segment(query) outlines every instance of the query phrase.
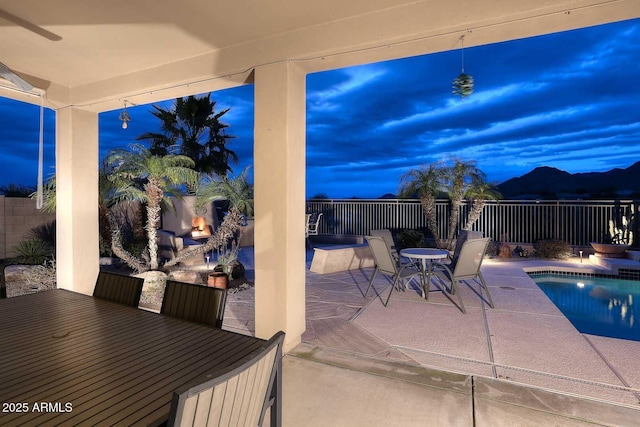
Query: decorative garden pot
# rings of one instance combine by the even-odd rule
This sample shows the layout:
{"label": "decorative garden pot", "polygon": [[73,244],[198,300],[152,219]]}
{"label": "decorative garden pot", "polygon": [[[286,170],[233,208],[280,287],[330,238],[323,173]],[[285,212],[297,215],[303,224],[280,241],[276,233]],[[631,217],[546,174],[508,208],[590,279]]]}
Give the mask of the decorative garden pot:
{"label": "decorative garden pot", "polygon": [[228,285],[228,277],[226,273],[222,272],[215,272],[208,275],[207,286],[214,287],[222,289],[226,289]]}
{"label": "decorative garden pot", "polygon": [[222,265],[218,264],[213,270],[215,272],[221,272],[225,273],[229,276],[229,280],[244,278],[245,272],[245,268],[243,264],[237,261],[233,266],[229,265]]}
{"label": "decorative garden pot", "polygon": [[512,252],[511,246],[509,244],[505,243],[501,243],[499,246],[498,253],[498,257],[501,258],[511,258]]}
{"label": "decorative garden pot", "polygon": [[625,253],[630,246],[631,245],[619,244],[610,244],[591,242],[590,244],[594,250],[596,254],[602,257],[609,258],[625,258]]}

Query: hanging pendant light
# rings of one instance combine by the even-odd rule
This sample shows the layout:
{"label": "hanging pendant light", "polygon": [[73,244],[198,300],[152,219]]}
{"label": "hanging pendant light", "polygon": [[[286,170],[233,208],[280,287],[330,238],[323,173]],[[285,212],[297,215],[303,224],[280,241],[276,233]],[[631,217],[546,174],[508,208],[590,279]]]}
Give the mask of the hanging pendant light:
{"label": "hanging pendant light", "polygon": [[120,113],[119,118],[122,122],[122,129],[127,129],[128,127],[128,122],[132,120],[131,119],[127,111],[127,102],[125,99],[124,104],[124,110]]}
{"label": "hanging pendant light", "polygon": [[472,94],[474,89],[474,80],[472,76],[464,72],[464,34],[460,38],[462,46],[461,51],[461,55],[462,71],[460,75],[453,80],[453,89],[452,93],[461,97],[464,98]]}

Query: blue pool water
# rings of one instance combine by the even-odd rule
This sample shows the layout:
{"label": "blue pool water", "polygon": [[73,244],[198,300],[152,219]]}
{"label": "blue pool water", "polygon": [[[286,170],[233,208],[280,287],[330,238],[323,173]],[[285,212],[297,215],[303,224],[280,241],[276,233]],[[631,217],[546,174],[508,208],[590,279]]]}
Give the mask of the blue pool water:
{"label": "blue pool water", "polygon": [[532,277],[536,283],[581,333],[640,341],[640,281],[578,276],[571,277],[550,274]]}

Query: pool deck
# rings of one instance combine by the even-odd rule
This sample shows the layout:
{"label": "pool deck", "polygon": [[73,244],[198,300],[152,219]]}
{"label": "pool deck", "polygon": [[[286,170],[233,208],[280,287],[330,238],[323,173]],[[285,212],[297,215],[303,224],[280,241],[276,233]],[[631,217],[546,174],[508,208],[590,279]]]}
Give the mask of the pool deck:
{"label": "pool deck", "polygon": [[[462,314],[448,294],[432,287],[428,302],[415,290],[393,293],[388,308],[382,305],[380,296],[385,297],[391,288],[385,278],[377,277],[372,291],[365,299],[364,295],[373,267],[321,275],[310,272],[307,264],[306,291],[307,329],[300,344],[284,358],[285,425],[622,425],[640,425],[640,342],[601,337],[579,333],[529,277],[525,270],[558,270],[605,274],[625,260],[595,264],[587,260],[574,259],[562,262],[539,260],[485,261],[482,270],[495,302],[494,310],[480,299],[473,284],[458,286],[468,313]],[[253,333],[253,289],[228,296],[224,328]],[[399,424],[391,423],[405,413],[408,404],[417,421],[404,420]]]}

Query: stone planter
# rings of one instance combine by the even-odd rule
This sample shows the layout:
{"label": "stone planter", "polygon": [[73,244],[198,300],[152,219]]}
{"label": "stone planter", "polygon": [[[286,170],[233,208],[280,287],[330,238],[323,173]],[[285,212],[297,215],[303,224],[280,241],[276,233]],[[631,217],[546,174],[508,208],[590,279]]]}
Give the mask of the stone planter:
{"label": "stone planter", "polygon": [[611,244],[599,243],[591,242],[590,244],[594,250],[597,256],[608,258],[626,258],[626,252],[630,245],[620,244]]}

